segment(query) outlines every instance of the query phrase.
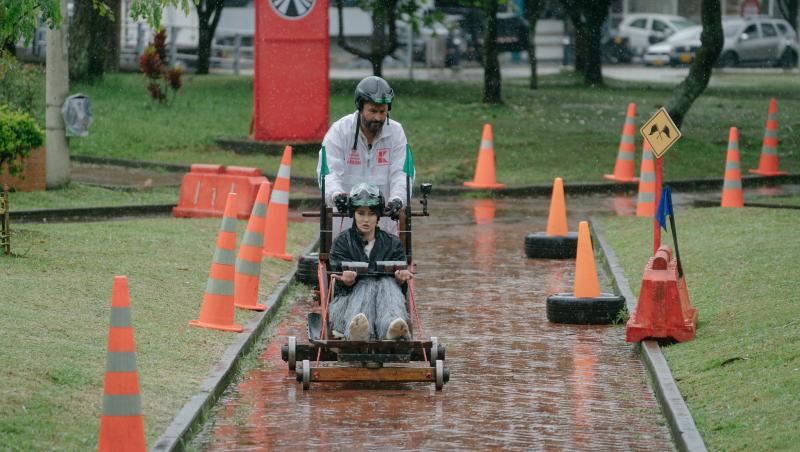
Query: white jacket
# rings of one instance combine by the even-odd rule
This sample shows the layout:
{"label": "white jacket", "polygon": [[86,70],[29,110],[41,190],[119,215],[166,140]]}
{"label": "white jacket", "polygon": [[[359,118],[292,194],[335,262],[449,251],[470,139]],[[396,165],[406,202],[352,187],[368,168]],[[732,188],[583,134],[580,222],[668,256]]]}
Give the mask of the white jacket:
{"label": "white jacket", "polygon": [[[407,141],[402,125],[398,122],[387,118],[379,135],[375,137],[371,149],[367,144],[366,137],[358,129],[358,139],[355,140],[358,113],[355,112],[338,120],[330,127],[323,141],[329,173],[325,178],[325,200],[328,207],[334,207],[334,194],[341,192],[348,194],[353,186],[362,182],[367,182],[377,186],[381,191],[387,204],[390,200],[399,199],[405,206],[406,200],[406,175],[403,169],[405,162]],[[382,218],[380,225],[382,229],[396,233],[396,222],[388,223],[389,218]],[[334,235],[339,233],[336,229],[349,227],[349,222],[342,224],[334,223]],[[321,150],[317,168],[318,178],[321,168]],[[354,139],[357,149],[353,150]]]}

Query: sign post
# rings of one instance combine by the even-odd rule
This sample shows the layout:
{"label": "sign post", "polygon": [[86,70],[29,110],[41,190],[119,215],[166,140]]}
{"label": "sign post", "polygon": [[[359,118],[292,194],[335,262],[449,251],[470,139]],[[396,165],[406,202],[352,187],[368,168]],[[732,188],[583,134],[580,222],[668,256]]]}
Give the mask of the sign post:
{"label": "sign post", "polygon": [[[663,169],[663,156],[667,151],[682,135],[663,106],[640,128],[640,133],[650,146],[656,160],[655,168],[656,178],[656,182],[655,195],[656,193],[655,206],[659,205],[662,181]],[[660,224],[654,220],[654,234],[653,253],[655,253],[660,245]]]}
{"label": "sign post", "polygon": [[295,143],[321,142],[328,128],[329,84],[328,74],[329,62],[328,0],[256,0],[255,4],[254,87],[253,135],[256,141]]}

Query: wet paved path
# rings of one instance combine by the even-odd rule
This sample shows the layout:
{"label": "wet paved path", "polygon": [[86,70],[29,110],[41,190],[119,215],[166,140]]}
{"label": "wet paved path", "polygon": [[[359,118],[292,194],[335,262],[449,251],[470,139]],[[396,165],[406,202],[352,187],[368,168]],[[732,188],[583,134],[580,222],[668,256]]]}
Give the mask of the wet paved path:
{"label": "wet paved path", "polygon": [[[312,390],[304,392],[280,358],[280,348],[289,334],[305,342],[304,314],[315,306],[309,300],[296,303],[277,327],[276,335],[261,355],[259,365],[223,397],[213,425],[207,425],[194,444],[204,450],[271,450],[276,449],[367,450],[371,449],[478,450],[493,448],[524,450],[671,450],[673,446],[653,395],[647,385],[645,371],[632,346],[624,344],[624,327],[551,325],[545,317],[545,300],[548,293],[571,290],[573,262],[525,259],[523,248],[524,234],[545,229],[548,200],[511,201],[468,201],[430,204],[436,216],[415,222],[415,254],[418,264],[417,299],[427,335],[436,335],[447,347],[447,364],[452,376],[442,392],[436,392],[432,384],[397,384],[390,386],[359,384],[312,384]],[[569,202],[571,231],[578,219],[592,213],[585,206],[599,203],[606,213],[615,207],[611,198]]]}

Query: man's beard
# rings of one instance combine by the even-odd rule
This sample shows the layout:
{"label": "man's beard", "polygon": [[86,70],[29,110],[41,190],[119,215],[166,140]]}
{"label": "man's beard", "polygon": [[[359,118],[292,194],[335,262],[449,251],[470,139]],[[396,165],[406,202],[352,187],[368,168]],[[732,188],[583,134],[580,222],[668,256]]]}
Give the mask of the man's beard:
{"label": "man's beard", "polygon": [[383,121],[372,121],[365,119],[367,118],[362,117],[361,122],[362,126],[369,132],[373,134],[377,134],[381,130],[383,125]]}

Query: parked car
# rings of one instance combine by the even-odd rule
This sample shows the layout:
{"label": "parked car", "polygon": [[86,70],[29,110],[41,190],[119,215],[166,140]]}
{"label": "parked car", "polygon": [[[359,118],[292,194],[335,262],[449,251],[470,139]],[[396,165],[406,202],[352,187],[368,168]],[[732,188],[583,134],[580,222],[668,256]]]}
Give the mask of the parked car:
{"label": "parked car", "polygon": [[741,65],[752,66],[762,66],[773,65],[786,68],[796,67],[800,50],[797,35],[788,22],[782,19],[763,17],[752,17],[750,18],[726,18],[723,22],[725,38],[725,43],[717,63],[720,67],[733,67]]}
{"label": "parked car", "polygon": [[668,65],[675,66],[681,64],[689,64],[694,60],[695,54],[700,45],[700,37],[702,30],[702,26],[694,26],[679,31],[669,37],[666,41],[649,46],[646,51],[643,57],[643,61],[645,65],[659,66]]}
{"label": "parked car", "polygon": [[[760,66],[773,65],[784,67],[796,67],[799,51],[797,35],[786,20],[763,17],[747,18],[723,18],[724,45],[716,65],[723,67],[732,67],[740,65]],[[645,65],[687,64],[692,62],[696,52],[701,46],[700,35],[702,28],[698,26],[687,29],[677,33],[664,42],[649,47],[643,58]]]}
{"label": "parked car", "polygon": [[632,14],[626,16],[619,25],[619,34],[629,39],[630,47],[633,53],[638,56],[643,55],[648,47],[653,44],[663,41],[678,31],[693,26],[698,25],[685,17],[660,14]]}

